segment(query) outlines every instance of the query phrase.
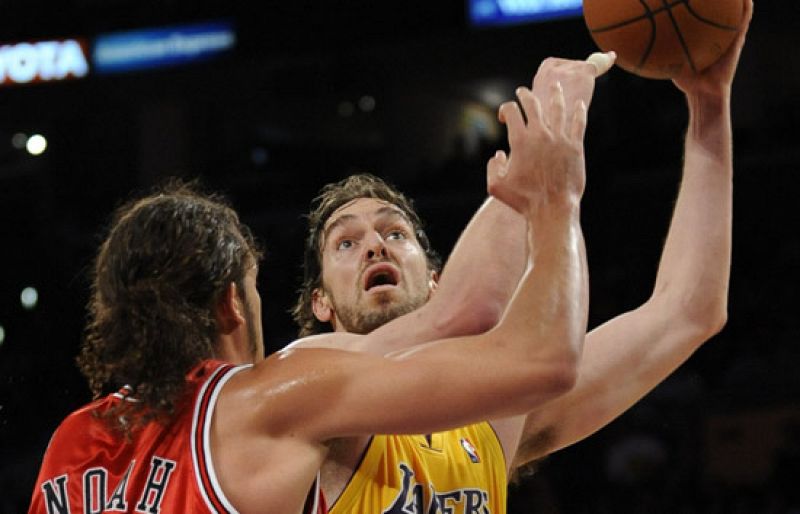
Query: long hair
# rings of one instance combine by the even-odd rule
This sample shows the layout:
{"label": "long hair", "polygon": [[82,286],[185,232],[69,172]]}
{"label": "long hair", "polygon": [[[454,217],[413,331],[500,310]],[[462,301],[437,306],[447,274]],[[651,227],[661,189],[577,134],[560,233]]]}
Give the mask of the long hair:
{"label": "long hair", "polygon": [[373,175],[364,173],[354,175],[335,183],[327,184],[312,202],[310,211],[307,216],[308,230],[304,249],[303,280],[296,303],[290,311],[299,328],[299,337],[330,331],[330,325],[321,322],[315,317],[312,307],[313,292],[322,286],[322,237],[325,224],[329,218],[337,209],[351,201],[361,198],[371,198],[385,201],[395,206],[403,212],[411,223],[418,241],[425,253],[429,269],[438,272],[441,266],[441,260],[437,252],[433,249],[423,228],[423,224],[413,205],[412,201],[392,185]]}
{"label": "long hair", "polygon": [[76,361],[96,398],[116,384],[131,384],[138,402],[121,402],[121,412],[113,412],[114,423],[126,431],[132,426],[172,415],[185,387],[186,374],[200,362],[215,355],[214,345],[217,332],[214,307],[230,283],[237,283],[237,291],[244,292],[243,282],[247,269],[256,263],[261,255],[250,232],[222,197],[200,193],[196,185],[173,180],[149,196],[128,202],[115,212],[110,229],[97,254],[92,275],[91,297],[88,306],[88,322],[81,351]]}

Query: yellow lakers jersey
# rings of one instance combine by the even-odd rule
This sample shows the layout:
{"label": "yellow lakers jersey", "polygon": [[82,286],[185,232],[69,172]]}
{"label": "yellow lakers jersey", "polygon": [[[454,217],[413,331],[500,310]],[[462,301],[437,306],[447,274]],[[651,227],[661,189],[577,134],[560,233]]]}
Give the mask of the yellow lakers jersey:
{"label": "yellow lakers jersey", "polygon": [[431,435],[429,439],[422,435],[377,435],[373,437],[359,466],[341,495],[329,510],[330,514],[504,514],[506,507],[507,478],[505,460],[501,446],[490,425],[485,422]]}

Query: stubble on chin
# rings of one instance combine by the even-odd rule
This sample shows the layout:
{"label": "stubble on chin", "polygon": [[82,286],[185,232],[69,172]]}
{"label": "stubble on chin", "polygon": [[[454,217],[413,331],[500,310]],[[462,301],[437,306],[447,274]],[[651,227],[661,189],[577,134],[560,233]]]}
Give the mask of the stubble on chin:
{"label": "stubble on chin", "polygon": [[337,308],[337,317],[348,333],[366,334],[395,319],[419,308],[427,301],[427,295],[418,295],[403,302],[392,302],[391,295],[387,293],[380,293],[375,300],[376,305],[368,310],[359,310],[349,307]]}

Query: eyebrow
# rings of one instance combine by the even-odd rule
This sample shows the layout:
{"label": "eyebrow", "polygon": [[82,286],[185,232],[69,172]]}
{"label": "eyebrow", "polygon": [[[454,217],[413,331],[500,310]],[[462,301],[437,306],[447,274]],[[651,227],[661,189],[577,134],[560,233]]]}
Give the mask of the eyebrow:
{"label": "eyebrow", "polygon": [[385,217],[399,217],[408,223],[413,226],[413,224],[404,212],[397,208],[392,206],[384,206],[377,210],[376,213],[378,216]]}
{"label": "eyebrow", "polygon": [[[380,208],[374,213],[378,216],[387,218],[394,217],[400,217],[409,224],[413,229],[413,224],[404,212],[396,207],[387,205]],[[343,225],[349,221],[356,218],[358,216],[351,214],[343,214],[330,223],[323,231],[323,237],[320,244],[323,246],[328,239],[329,234],[337,227]]]}
{"label": "eyebrow", "polygon": [[327,240],[330,233],[337,227],[343,225],[348,221],[356,218],[356,216],[351,214],[346,214],[338,217],[326,227],[323,231],[323,237],[320,244],[324,245]]}

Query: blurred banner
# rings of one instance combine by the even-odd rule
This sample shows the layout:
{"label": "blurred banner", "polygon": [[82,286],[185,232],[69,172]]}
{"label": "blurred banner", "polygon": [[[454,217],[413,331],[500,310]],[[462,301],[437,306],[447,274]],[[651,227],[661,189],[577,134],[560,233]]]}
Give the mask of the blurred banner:
{"label": "blurred banner", "polygon": [[470,25],[475,27],[516,24],[564,17],[577,16],[582,13],[582,0],[468,0],[468,13]]}
{"label": "blurred banner", "polygon": [[78,39],[23,42],[0,45],[0,85],[23,84],[79,78],[86,76],[89,71],[86,55],[86,40]]}
{"label": "blurred banner", "polygon": [[232,22],[222,20],[207,22],[102,34],[98,36],[90,43],[88,38],[79,38],[9,43],[0,45],[0,86],[59,81],[86,77],[90,72],[104,74],[133,71],[195,63],[227,53],[235,47],[236,35]]}
{"label": "blurred banner", "polygon": [[225,21],[216,21],[197,24],[121,32],[99,35],[95,40],[92,56],[92,62],[95,73],[115,73],[179,65],[204,60],[229,51],[235,46],[236,38],[232,23]]}

